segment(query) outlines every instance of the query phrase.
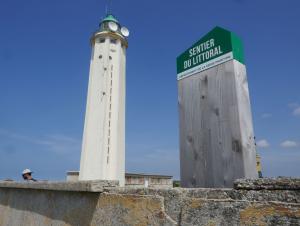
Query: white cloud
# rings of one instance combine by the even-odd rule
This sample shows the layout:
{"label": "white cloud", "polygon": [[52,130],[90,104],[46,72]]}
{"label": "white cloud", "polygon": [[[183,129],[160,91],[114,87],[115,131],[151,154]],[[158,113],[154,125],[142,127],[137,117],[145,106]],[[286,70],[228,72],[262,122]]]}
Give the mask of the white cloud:
{"label": "white cloud", "polygon": [[299,107],[299,104],[295,102],[291,103],[289,103],[288,106],[293,109]]}
{"label": "white cloud", "polygon": [[45,146],[48,147],[48,150],[58,153],[65,154],[74,152],[74,150],[79,150],[81,146],[81,144],[80,140],[75,139],[71,137],[59,134],[54,134],[56,135],[45,136],[42,141],[43,141]]}
{"label": "white cloud", "polygon": [[75,150],[79,150],[81,145],[81,141],[77,139],[65,135],[59,134],[50,135],[42,136],[32,136],[15,133],[10,131],[4,130],[0,128],[0,135],[15,140],[15,142],[19,143],[20,142],[24,142],[29,143],[38,147],[40,147],[40,149],[55,152],[60,154],[64,154],[71,153]]}
{"label": "white cloud", "polygon": [[263,139],[261,140],[260,140],[256,143],[257,145],[257,147],[262,148],[268,148],[270,145],[267,140]]}
{"label": "white cloud", "polygon": [[297,142],[289,140],[287,140],[283,142],[280,144],[281,147],[286,148],[293,148],[298,147],[298,146]]}
{"label": "white cloud", "polygon": [[293,110],[293,115],[298,116],[300,116],[300,107],[298,107]]}
{"label": "white cloud", "polygon": [[265,119],[268,118],[272,117],[272,114],[268,113],[265,113],[261,115],[261,118]]}
{"label": "white cloud", "polygon": [[297,103],[291,103],[288,105],[292,110],[292,114],[295,116],[300,116],[300,105]]}

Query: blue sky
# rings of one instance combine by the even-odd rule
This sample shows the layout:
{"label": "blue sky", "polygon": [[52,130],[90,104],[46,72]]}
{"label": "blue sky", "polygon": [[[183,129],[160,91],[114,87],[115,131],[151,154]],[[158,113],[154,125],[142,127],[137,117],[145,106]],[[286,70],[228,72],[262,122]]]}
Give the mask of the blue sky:
{"label": "blue sky", "polygon": [[[259,152],[262,158],[264,176],[300,176],[300,75],[299,71],[300,35],[299,23],[300,19],[300,0],[279,1],[261,0],[177,1],[140,1],[134,0],[128,1],[114,0],[111,8],[113,13],[131,32],[127,57],[126,162],[126,169],[130,172],[159,173],[169,174],[179,178],[179,156],[176,63],[176,56],[217,25],[233,31],[243,39],[255,131]],[[20,179],[20,172],[25,168],[31,168],[38,179],[64,180],[66,170],[77,170],[79,165],[87,89],[90,54],[89,38],[105,13],[105,1],[38,0],[0,0],[0,174],[0,179],[9,178]]]}

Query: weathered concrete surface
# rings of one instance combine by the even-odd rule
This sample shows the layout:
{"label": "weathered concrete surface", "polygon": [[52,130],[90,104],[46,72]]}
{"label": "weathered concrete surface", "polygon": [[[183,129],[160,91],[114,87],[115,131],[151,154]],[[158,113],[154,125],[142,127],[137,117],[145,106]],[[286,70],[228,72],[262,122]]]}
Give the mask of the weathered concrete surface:
{"label": "weathered concrete surface", "polygon": [[239,179],[235,181],[234,186],[237,189],[259,190],[263,189],[272,190],[299,190],[300,188],[300,178],[278,177],[280,178],[265,178],[256,180],[244,179]]}
{"label": "weathered concrete surface", "polygon": [[235,60],[231,60],[178,81],[178,100],[180,128],[180,164],[181,186],[189,188],[205,187],[208,188],[232,188],[234,180],[240,178],[257,178],[258,174],[256,170],[256,153],[249,94],[247,78],[245,65]]}
{"label": "weathered concrete surface", "polygon": [[28,189],[0,188],[0,225],[3,226],[35,226],[40,225],[63,226],[67,225],[78,226],[90,226],[103,225],[107,226],[130,225],[173,225],[172,220],[168,218],[163,208],[163,197],[155,196],[147,196],[130,194],[126,195],[89,192],[75,192],[38,190]]}
{"label": "weathered concrete surface", "polygon": [[23,183],[11,181],[0,181],[0,188],[13,188],[34,189],[49,190],[70,191],[75,191],[96,192],[101,192],[107,187],[114,187],[118,186],[118,181],[115,181],[99,180],[97,181],[85,181],[67,182],[69,183],[63,182],[48,182],[44,181],[40,182],[25,182]]}
{"label": "weathered concrete surface", "polygon": [[[64,225],[89,226],[99,225],[110,226],[128,225],[132,226],[149,225],[162,225],[166,226],[175,225],[187,226],[196,225],[290,225],[300,225],[300,190],[294,186],[296,179],[285,178],[285,189],[274,190],[267,187],[259,190],[254,184],[263,184],[263,180],[248,181],[252,187],[244,189],[241,185],[238,189],[210,189],[206,188],[192,189],[184,189],[180,188],[172,189],[139,189],[116,187],[107,187],[101,192],[72,191],[44,190],[32,188],[28,189],[11,187],[4,187],[0,185],[0,226],[33,225],[60,226]],[[272,184],[277,182],[272,178]],[[283,178],[277,180],[282,182]],[[239,181],[234,184],[243,183]]]}

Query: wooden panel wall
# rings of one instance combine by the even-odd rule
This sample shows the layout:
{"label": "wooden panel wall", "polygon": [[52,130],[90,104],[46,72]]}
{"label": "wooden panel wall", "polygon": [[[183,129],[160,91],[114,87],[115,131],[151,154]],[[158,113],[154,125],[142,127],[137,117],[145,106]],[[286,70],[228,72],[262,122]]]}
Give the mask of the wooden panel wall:
{"label": "wooden panel wall", "polygon": [[178,98],[180,121],[180,143],[181,185],[184,187],[232,187],[234,179],[241,178],[257,178],[255,157],[256,153],[252,122],[247,79],[245,66],[234,59],[215,67],[178,81]]}

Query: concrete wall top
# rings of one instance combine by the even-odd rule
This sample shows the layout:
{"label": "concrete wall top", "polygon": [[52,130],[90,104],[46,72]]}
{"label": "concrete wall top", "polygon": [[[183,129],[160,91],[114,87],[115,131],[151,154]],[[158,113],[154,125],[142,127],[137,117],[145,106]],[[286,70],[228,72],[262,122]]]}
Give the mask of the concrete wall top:
{"label": "concrete wall top", "polygon": [[[0,181],[0,188],[10,188],[27,189],[48,190],[71,191],[97,192],[101,192],[116,188],[120,188],[117,181],[101,180],[96,180],[94,181],[77,181],[73,182],[71,181],[67,182],[61,181],[56,181],[27,182],[5,181]],[[241,190],[300,190],[300,178],[280,177],[278,178],[272,178],[250,179],[239,179],[234,182],[234,189]],[[233,189],[214,189],[206,188],[208,189],[200,188],[193,189],[181,188],[176,188],[182,190],[200,190],[198,191],[207,190],[222,190],[224,191]],[[166,189],[172,189],[171,187]]]}
{"label": "concrete wall top", "polygon": [[40,182],[34,183],[0,182],[0,226],[24,225],[37,226],[96,226],[100,225],[111,226],[188,226],[211,225],[219,226],[260,225],[300,225],[300,179],[284,178],[274,179],[240,180],[235,183],[238,189],[218,188],[178,188],[160,189],[138,188],[118,187],[115,183],[106,181],[72,182]]}
{"label": "concrete wall top", "polygon": [[70,191],[74,191],[95,192],[102,192],[106,188],[117,187],[119,182],[115,181],[107,181],[101,180],[99,181],[88,181],[66,182],[44,182],[46,181],[38,182],[24,182],[4,181],[0,181],[0,188],[10,188],[27,189],[48,190]]}
{"label": "concrete wall top", "polygon": [[236,189],[249,190],[300,190],[300,178],[283,177],[279,177],[277,178],[271,178],[251,179],[239,179],[234,182],[234,188]]}

